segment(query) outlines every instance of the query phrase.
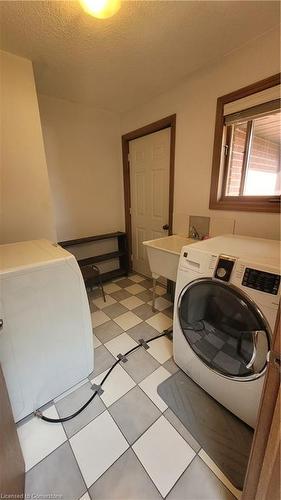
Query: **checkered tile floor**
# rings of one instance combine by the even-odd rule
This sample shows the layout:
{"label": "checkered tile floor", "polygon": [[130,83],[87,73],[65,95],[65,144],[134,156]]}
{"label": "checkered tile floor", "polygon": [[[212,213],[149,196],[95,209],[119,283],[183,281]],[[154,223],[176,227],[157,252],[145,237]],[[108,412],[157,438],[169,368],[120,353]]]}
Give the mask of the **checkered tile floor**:
{"label": "checkered tile floor", "polygon": [[[177,500],[205,500],[233,499],[237,493],[232,486],[157,393],[157,386],[178,370],[172,359],[172,342],[165,337],[151,343],[148,350],[141,348],[129,356],[127,363],[120,363],[103,386],[104,393],[96,398],[78,417],[64,424],[49,424],[33,417],[27,418],[17,426],[26,465],[26,495],[47,495],[65,500],[151,500],[165,498]],[[94,331],[94,371],[88,378],[47,406],[43,413],[52,417],[65,416],[79,407],[92,395],[91,384],[99,383],[118,355],[135,346],[140,338],[150,339],[172,325],[172,305],[164,287],[157,286],[158,297],[156,302],[157,312],[153,313],[151,308],[152,292],[152,281],[136,274],[105,284],[106,303],[98,290],[88,293]]]}

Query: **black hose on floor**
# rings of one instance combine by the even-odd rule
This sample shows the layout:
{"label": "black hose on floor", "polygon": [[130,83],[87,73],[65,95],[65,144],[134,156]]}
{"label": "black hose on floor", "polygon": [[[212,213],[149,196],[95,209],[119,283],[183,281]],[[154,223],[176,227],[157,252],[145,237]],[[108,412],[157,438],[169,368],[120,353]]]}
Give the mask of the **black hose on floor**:
{"label": "black hose on floor", "polygon": [[[95,390],[93,394],[85,404],[72,414],[66,417],[55,419],[44,416],[39,410],[34,411],[34,415],[43,420],[50,423],[61,423],[69,421],[77,416],[92,402],[99,391]],[[108,377],[114,369],[122,360],[122,358],[117,360],[111,367],[102,380],[99,387],[103,387],[102,386]],[[171,330],[166,330],[161,334],[156,336],[148,340],[144,341],[145,344],[149,344],[151,342],[164,336],[171,335]],[[131,349],[123,355],[123,358],[127,356],[139,348],[144,346],[141,342],[140,344]]]}

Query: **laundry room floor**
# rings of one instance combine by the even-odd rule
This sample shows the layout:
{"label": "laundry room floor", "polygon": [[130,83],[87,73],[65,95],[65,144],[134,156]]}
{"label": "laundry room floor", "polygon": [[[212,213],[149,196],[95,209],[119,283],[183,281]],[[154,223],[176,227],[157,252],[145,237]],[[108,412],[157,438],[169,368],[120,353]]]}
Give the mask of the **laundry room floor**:
{"label": "laundry room floor", "polygon": [[[104,392],[77,417],[63,424],[47,423],[33,416],[28,417],[18,424],[18,432],[26,464],[26,493],[28,499],[37,494],[47,498],[67,500],[151,500],[165,498],[176,500],[227,500],[239,497],[239,493],[232,485],[157,393],[157,386],[178,370],[172,358],[172,341],[165,336],[151,343],[148,351],[141,347],[128,357],[127,363],[121,362],[103,385]],[[99,384],[119,353],[124,353],[136,345],[141,338],[147,341],[172,325],[172,305],[163,286],[157,286],[156,314],[151,309],[152,281],[134,273],[127,278],[121,278],[105,285],[106,303],[98,289],[88,293],[94,331],[94,371],[88,378],[43,408],[43,413],[54,418],[63,417],[75,411],[93,394],[91,384]]]}

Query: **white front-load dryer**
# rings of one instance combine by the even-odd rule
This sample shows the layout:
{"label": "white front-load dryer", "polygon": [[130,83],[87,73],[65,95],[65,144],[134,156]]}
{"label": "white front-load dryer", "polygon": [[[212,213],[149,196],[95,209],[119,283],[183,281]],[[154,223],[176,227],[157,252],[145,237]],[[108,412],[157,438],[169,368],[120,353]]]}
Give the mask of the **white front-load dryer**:
{"label": "white front-load dryer", "polygon": [[270,350],[272,335],[276,319],[280,295],[280,285],[279,242],[276,241],[230,235],[214,238],[183,247],[180,258],[176,285],[173,332],[174,359],[177,365],[208,393],[237,416],[251,426],[255,426],[260,398],[267,364],[267,355]]}
{"label": "white front-load dryer", "polygon": [[58,245],[42,239],[1,245],[0,250],[0,317],[2,321],[0,332],[0,362],[5,379],[15,422],[19,421],[86,378],[93,370],[93,334],[88,299],[83,279],[75,257]]}

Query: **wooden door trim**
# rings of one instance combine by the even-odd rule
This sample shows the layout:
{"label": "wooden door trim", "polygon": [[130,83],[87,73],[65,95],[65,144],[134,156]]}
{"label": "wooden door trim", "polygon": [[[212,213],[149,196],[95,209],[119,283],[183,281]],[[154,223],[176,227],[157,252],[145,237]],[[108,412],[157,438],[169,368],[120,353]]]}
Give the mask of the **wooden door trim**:
{"label": "wooden door trim", "polygon": [[270,432],[260,476],[256,493],[256,497],[255,500],[263,500],[267,499],[274,500],[280,499],[280,422],[280,413],[281,393],[279,388],[277,399]]}
{"label": "wooden door trim", "polygon": [[[255,431],[250,455],[248,465],[242,496],[242,500],[256,500],[259,481],[261,475],[267,447],[271,428],[276,407],[280,388],[280,366],[269,363],[262,393],[258,415],[257,425]],[[280,354],[280,308],[279,308],[274,331],[272,346],[272,350]]]}
{"label": "wooden door trim", "polygon": [[174,195],[174,180],[175,158],[176,121],[176,113],[128,133],[122,136],[122,148],[123,170],[124,196],[125,222],[125,228],[128,239],[130,270],[132,267],[132,262],[131,258],[132,252],[132,230],[130,209],[131,205],[130,174],[130,168],[128,154],[129,156],[129,141],[169,128],[171,129],[170,142],[170,159],[169,192],[169,214],[168,218],[169,230],[169,234],[172,234],[173,215]]}

